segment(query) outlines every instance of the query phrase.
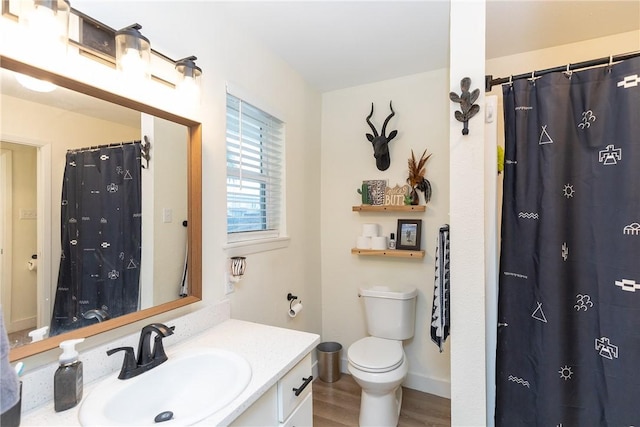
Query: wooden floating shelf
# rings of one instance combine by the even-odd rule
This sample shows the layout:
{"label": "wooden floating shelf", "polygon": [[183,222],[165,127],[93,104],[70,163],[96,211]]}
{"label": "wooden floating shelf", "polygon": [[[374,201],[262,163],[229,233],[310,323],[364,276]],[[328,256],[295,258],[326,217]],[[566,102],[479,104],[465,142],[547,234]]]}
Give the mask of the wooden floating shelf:
{"label": "wooden floating shelf", "polygon": [[405,205],[401,206],[387,205],[361,205],[357,206],[353,206],[351,211],[358,212],[424,212],[426,209],[426,205]]}
{"label": "wooden floating shelf", "polygon": [[415,258],[419,259],[424,258],[425,254],[424,250],[417,251],[405,250],[382,250],[364,249],[352,248],[350,253],[354,254],[366,256],[384,256],[388,257],[411,258]]}

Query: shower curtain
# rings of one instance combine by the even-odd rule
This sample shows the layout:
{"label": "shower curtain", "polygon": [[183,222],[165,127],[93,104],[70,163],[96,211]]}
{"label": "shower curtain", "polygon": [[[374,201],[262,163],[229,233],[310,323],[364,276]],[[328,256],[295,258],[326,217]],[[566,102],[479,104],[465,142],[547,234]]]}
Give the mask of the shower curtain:
{"label": "shower curtain", "polygon": [[141,248],[141,163],[140,142],[67,152],[62,192],[61,215],[61,234],[62,252],[50,333],[54,335],[136,311],[138,307]]}
{"label": "shower curtain", "polygon": [[500,268],[496,386],[496,426],[623,426],[640,425],[640,195],[640,57],[610,66],[577,72],[548,74],[534,80],[519,80],[503,87],[506,142],[501,255]]}

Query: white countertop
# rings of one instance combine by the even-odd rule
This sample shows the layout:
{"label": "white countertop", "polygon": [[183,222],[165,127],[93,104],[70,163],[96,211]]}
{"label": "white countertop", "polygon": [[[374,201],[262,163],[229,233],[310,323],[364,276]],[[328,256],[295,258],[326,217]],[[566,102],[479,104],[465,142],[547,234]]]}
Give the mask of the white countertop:
{"label": "white countertop", "polygon": [[[246,358],[252,369],[252,377],[244,391],[228,405],[203,421],[202,425],[226,426],[243,412],[311,351],[320,341],[320,337],[315,334],[254,323],[230,319],[174,346],[165,348],[170,359],[173,352],[195,348],[216,348],[230,350]],[[52,402],[22,414],[21,426],[79,426],[78,413],[81,404],[64,412],[55,413]],[[100,383],[102,379],[85,385],[84,396]],[[118,376],[117,372],[110,376]]]}

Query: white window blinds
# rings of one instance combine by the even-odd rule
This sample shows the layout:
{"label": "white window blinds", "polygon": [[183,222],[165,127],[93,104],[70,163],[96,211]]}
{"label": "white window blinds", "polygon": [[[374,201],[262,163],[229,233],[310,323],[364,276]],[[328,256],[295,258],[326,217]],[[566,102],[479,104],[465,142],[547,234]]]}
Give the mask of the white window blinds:
{"label": "white window blinds", "polygon": [[246,240],[279,236],[282,199],[283,137],[283,123],[274,117],[230,94],[227,94],[226,158],[227,162],[227,231],[230,241]]}

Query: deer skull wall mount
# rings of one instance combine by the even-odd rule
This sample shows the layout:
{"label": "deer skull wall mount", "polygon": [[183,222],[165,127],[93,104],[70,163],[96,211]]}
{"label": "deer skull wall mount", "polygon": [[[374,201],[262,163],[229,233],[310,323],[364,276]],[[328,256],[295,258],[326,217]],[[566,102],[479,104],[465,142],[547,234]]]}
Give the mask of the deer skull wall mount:
{"label": "deer skull wall mount", "polygon": [[390,101],[391,114],[384,121],[380,134],[379,134],[370,120],[373,115],[374,107],[372,102],[371,113],[367,116],[366,121],[372,129],[373,134],[367,133],[366,136],[368,140],[373,144],[374,156],[376,159],[376,165],[378,170],[383,171],[388,169],[390,165],[390,157],[388,144],[397,134],[397,130],[391,131],[387,137],[386,134],[386,128],[388,123],[395,113],[392,107],[392,102]]}

